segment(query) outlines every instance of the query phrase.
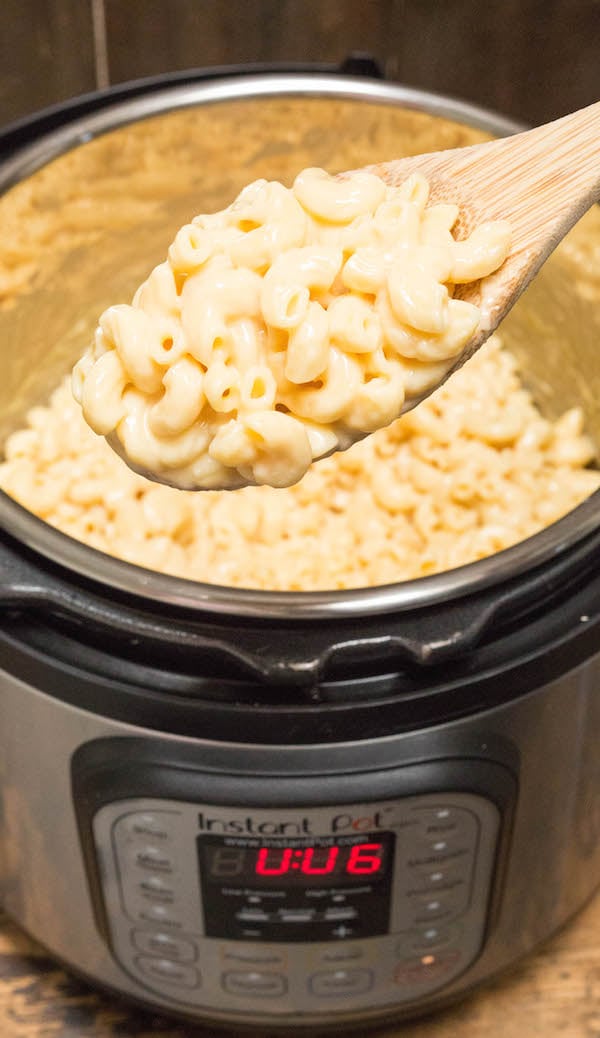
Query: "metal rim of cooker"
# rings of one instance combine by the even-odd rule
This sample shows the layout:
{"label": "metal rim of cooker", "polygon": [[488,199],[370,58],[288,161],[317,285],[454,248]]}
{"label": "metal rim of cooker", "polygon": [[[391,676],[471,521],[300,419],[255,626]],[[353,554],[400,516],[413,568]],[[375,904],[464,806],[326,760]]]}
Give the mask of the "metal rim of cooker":
{"label": "metal rim of cooker", "polygon": [[[11,535],[47,559],[87,579],[160,604],[233,616],[280,619],[291,616],[304,619],[344,618],[410,610],[462,597],[514,578],[553,559],[598,530],[600,490],[557,522],[511,547],[486,558],[438,574],[397,583],[342,591],[280,592],[234,588],[192,581],[139,567],[100,552],[52,528],[0,490],[0,524]],[[25,146],[0,167],[0,194],[60,155],[100,135],[137,121],[194,105],[277,96],[327,97],[401,106],[462,123],[503,137],[519,131],[523,126],[487,109],[423,90],[366,79],[322,74],[275,73],[234,77],[168,87],[132,99],[110,104],[93,113],[76,119]]]}

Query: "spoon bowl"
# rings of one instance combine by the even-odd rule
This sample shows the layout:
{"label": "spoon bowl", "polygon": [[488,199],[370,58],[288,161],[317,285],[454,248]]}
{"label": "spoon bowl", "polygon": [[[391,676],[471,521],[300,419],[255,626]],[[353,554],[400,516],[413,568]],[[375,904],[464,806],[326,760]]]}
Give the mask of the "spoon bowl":
{"label": "spoon bowl", "polygon": [[[386,163],[334,177],[314,167],[299,173],[290,192],[281,183],[253,182],[225,210],[195,219],[179,231],[165,261],[138,290],[131,305],[113,306],[102,315],[94,346],[75,368],[74,389],[87,421],[141,475],[185,489],[234,489],[255,483],[283,487],[298,481],[313,461],[350,445],[389,423],[431,394],[487,340],[559,241],[600,194],[598,143],[600,103],[545,126],[492,143]],[[404,227],[383,208],[384,184],[412,191],[411,174],[422,174],[422,203],[452,203],[445,233],[454,259],[419,258],[419,251],[404,253]],[[258,359],[236,366],[235,337],[229,326],[243,318],[268,356],[261,369]],[[374,252],[350,265],[360,253],[361,216],[375,220]],[[169,353],[151,344],[162,319]],[[232,336],[234,362],[228,367],[221,354]],[[241,379],[251,372],[258,381],[249,388]],[[358,237],[339,238],[338,224]],[[175,335],[185,356],[171,353]],[[366,368],[353,358],[354,352],[368,357]],[[411,248],[421,248],[416,230]],[[394,357],[385,357],[386,342]]]}
{"label": "spoon bowl", "polygon": [[[478,282],[459,287],[454,295],[476,305],[481,309],[481,319],[475,336],[469,340],[457,361],[448,371],[448,376],[475,352],[495,330],[551,253],[588,208],[600,199],[600,101],[545,125],[491,142],[404,158],[367,167],[392,186],[397,186],[415,172],[423,173],[430,185],[430,203],[452,203],[460,205],[460,216],[452,232],[458,240],[465,238],[477,225],[490,220],[507,220],[512,228],[510,253],[499,270]],[[407,406],[412,407],[419,401],[412,399]]]}

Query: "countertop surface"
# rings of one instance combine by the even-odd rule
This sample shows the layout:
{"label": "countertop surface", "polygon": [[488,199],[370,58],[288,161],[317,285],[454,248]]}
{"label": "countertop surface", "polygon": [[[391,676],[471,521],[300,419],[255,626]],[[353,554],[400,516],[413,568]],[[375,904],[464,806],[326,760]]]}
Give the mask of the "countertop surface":
{"label": "countertop surface", "polygon": [[[504,976],[451,1009],[417,1022],[383,1028],[376,1033],[379,1038],[566,1038],[600,1038],[600,896],[596,897],[562,932]],[[220,1038],[227,1038],[222,1031],[180,1023],[130,1006],[116,999],[101,994],[68,975],[38,947],[0,912],[0,1038]],[[366,1031],[358,1031],[359,1038],[365,1038]]]}

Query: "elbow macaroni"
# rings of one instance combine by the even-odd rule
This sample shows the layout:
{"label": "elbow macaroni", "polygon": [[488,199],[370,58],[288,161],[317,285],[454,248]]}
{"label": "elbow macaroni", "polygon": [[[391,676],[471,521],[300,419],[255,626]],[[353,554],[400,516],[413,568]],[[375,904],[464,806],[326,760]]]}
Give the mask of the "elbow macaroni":
{"label": "elbow macaroni", "polygon": [[[299,483],[284,490],[259,485],[230,492],[187,493],[151,482],[130,470],[86,424],[65,379],[46,406],[31,409],[26,426],[9,437],[0,471],[0,486],[45,521],[97,549],[148,568],[214,584],[291,591],[338,589],[389,583],[450,569],[508,547],[556,520],[600,486],[600,471],[584,467],[594,458],[593,446],[582,430],[582,411],[574,407],[555,422],[545,420],[520,382],[515,360],[494,337],[457,373],[416,409],[347,450],[315,463]],[[271,449],[267,463],[272,471],[274,452],[284,474],[290,452],[299,448],[275,424],[284,416],[257,409],[249,419],[254,436],[269,438]],[[219,450],[225,461],[238,459],[249,447],[237,424],[223,425]],[[328,450],[326,426],[306,425],[315,441],[309,453]],[[207,478],[214,460],[205,454]],[[359,405],[372,417],[366,398]],[[385,380],[377,392],[387,393]]]}
{"label": "elbow macaroni", "polygon": [[481,225],[464,241],[454,241],[451,231],[459,212],[452,204],[427,207],[429,185],[421,175],[413,175],[399,188],[390,188],[376,175],[360,171],[339,179],[313,168],[298,175],[291,190],[276,182],[258,181],[245,188],[231,206],[219,213],[199,216],[178,231],[165,262],[155,269],[128,305],[111,306],[101,317],[93,346],[74,369],[73,391],[91,428],[105,437],[135,470],[181,489],[234,489],[251,483],[283,487],[298,482],[314,460],[350,444],[390,422],[445,375],[478,327],[479,309],[453,295],[454,286],[484,277],[500,266],[509,251],[510,229],[503,221]]}

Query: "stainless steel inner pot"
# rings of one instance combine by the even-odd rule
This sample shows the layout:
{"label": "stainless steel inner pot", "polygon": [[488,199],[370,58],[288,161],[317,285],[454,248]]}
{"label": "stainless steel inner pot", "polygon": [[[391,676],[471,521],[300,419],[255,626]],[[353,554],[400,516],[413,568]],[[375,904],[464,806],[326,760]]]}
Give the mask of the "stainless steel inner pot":
{"label": "stainless steel inner pot", "polygon": [[[368,81],[313,75],[271,75],[172,87],[135,100],[115,104],[43,137],[0,166],[0,226],[0,337],[3,375],[0,385],[0,448],[8,433],[21,425],[27,408],[43,401],[87,345],[99,313],[110,303],[127,300],[154,264],[162,260],[175,229],[196,213],[226,206],[246,182],[261,177],[290,180],[301,167],[317,164],[333,171],[440,148],[460,146],[518,130],[516,124],[478,108],[416,90]],[[340,592],[278,593],[222,588],[158,574],[111,558],[58,532],[0,493],[0,521],[8,532],[44,556],[81,575],[152,600],[238,615],[311,617],[364,615],[439,602],[497,583],[557,555],[597,528],[600,514],[600,492],[546,530],[495,556],[439,575],[383,587]],[[584,408],[588,432],[600,443],[600,211],[590,212],[557,250],[502,327],[503,338],[519,359],[525,380],[545,414],[553,418],[576,403]]]}

